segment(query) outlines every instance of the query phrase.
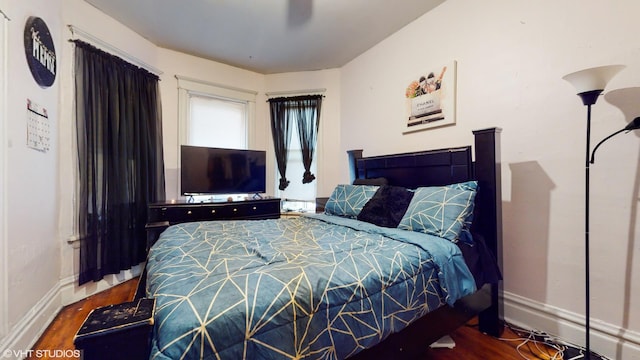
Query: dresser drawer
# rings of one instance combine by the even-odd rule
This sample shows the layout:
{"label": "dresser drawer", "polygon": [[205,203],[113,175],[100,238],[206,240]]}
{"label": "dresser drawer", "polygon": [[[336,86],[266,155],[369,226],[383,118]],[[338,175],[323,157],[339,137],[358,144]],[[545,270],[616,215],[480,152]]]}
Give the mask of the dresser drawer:
{"label": "dresser drawer", "polygon": [[237,203],[235,204],[230,204],[227,208],[230,213],[228,214],[233,218],[252,218],[262,216],[270,213],[277,212],[279,213],[279,204],[267,203],[263,204],[253,203]]}
{"label": "dresser drawer", "polygon": [[222,206],[203,206],[200,210],[201,220],[215,220],[226,219],[232,216],[233,212],[228,207]]}
{"label": "dresser drawer", "polygon": [[150,206],[149,205],[147,218],[149,223],[151,223],[163,221],[167,220],[166,212],[167,208],[168,207],[160,206]]}
{"label": "dresser drawer", "polygon": [[193,221],[197,221],[202,218],[202,209],[199,207],[192,207],[181,206],[177,207],[167,207],[164,211],[166,217],[171,223],[188,222]]}

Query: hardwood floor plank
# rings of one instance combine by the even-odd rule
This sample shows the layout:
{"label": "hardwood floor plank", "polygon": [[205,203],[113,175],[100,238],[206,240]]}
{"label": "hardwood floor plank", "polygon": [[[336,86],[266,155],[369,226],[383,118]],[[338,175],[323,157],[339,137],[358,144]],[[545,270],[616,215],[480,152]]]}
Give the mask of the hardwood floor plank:
{"label": "hardwood floor plank", "polygon": [[[27,360],[72,359],[78,359],[78,357],[72,356],[74,352],[65,350],[76,350],[72,340],[89,313],[95,308],[133,300],[138,279],[134,278],[114,287],[67,306],[62,309],[33,347],[32,356]],[[59,356],[61,351],[64,352],[64,357]],[[58,353],[54,353],[57,349]]]}
{"label": "hardwood floor plank", "polygon": [[[138,279],[136,278],[63,308],[35,345],[33,355],[35,355],[37,350],[47,350],[40,353],[40,357],[32,356],[27,360],[43,360],[78,359],[74,354],[75,347],[73,343],[73,338],[91,310],[104,306],[133,300]],[[443,348],[428,349],[420,360],[486,360],[490,359],[509,360],[518,360],[524,357],[531,359],[551,359],[554,353],[547,348],[538,349],[534,346],[522,346],[519,353],[517,348],[523,341],[511,341],[497,339],[479,332],[476,327],[475,319],[465,326],[461,327],[450,335],[456,344],[453,349]],[[506,327],[503,339],[517,339],[518,335]],[[61,351],[66,356],[60,357]]]}
{"label": "hardwood floor plank", "polygon": [[474,324],[473,320],[468,324],[458,329],[450,335],[457,345],[453,349],[441,348],[428,350],[423,360],[457,360],[461,359],[474,360],[497,359],[505,360],[540,359],[551,359],[555,353],[549,348],[540,344],[540,349],[531,343],[521,347],[519,353],[517,347],[525,342],[521,338],[506,327],[501,340],[479,332]]}

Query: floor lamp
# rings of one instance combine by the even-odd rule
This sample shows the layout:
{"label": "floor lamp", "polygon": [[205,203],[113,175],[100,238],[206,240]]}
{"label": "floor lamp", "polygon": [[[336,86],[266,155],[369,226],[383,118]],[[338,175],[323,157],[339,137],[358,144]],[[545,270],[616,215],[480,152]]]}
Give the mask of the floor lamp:
{"label": "floor lamp", "polygon": [[592,151],[590,163],[594,165],[595,159],[595,153],[599,146],[614,136],[624,132],[640,129],[640,117],[636,117],[638,114],[640,109],[640,105],[638,101],[640,98],[640,87],[629,87],[608,91],[604,96],[605,100],[612,105],[618,108],[623,114],[628,124],[623,128],[606,137],[596,145]]}
{"label": "floor lamp", "polygon": [[585,358],[589,359],[591,354],[590,349],[590,308],[589,245],[589,192],[590,188],[589,183],[589,170],[591,158],[590,136],[591,126],[591,106],[595,104],[598,98],[605,88],[610,79],[626,66],[621,65],[610,65],[591,68],[575,72],[564,76],[563,79],[567,81],[573,85],[577,91],[577,95],[581,98],[583,103],[587,108],[586,145],[585,168],[585,236],[584,240],[585,246],[585,322],[586,339],[585,344],[586,351]]}

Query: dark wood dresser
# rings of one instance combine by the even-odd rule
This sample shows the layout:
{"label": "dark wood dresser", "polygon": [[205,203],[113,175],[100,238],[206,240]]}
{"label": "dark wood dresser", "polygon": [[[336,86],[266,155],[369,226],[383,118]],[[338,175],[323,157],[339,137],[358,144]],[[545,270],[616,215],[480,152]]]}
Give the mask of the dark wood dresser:
{"label": "dark wood dresser", "polygon": [[187,222],[198,221],[225,220],[247,220],[276,219],[280,217],[280,211],[281,207],[279,198],[267,198],[269,199],[249,200],[230,202],[188,202],[184,201],[176,202],[167,202],[153,203],[148,206],[148,217],[146,226],[148,235],[147,240],[148,247],[154,244],[160,233],[170,225]]}

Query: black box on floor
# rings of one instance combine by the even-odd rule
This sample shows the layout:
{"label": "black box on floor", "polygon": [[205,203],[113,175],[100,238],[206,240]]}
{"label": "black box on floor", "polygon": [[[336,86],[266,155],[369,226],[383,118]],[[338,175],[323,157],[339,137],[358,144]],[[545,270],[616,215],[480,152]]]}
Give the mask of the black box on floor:
{"label": "black box on floor", "polygon": [[155,308],[155,299],[143,298],[135,301],[102,307],[93,310],[87,317],[74,338],[74,343],[77,349],[81,350],[83,360],[115,359],[148,359],[150,348],[150,338],[153,327],[153,319]]}

